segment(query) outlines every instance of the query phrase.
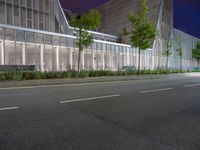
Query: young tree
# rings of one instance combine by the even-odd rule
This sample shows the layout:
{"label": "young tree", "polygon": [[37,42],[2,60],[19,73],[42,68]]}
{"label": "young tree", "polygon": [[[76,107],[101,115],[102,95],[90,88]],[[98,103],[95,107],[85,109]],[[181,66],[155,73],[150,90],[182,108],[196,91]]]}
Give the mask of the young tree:
{"label": "young tree", "polygon": [[74,15],[72,16],[70,24],[74,27],[77,33],[77,37],[76,44],[77,45],[79,49],[78,58],[78,67],[77,71],[80,72],[80,56],[82,51],[86,48],[90,46],[94,41],[93,42],[93,37],[91,33],[86,30],[94,30],[98,28],[101,24],[102,18],[102,16],[97,10],[93,9],[87,13],[79,15]]}
{"label": "young tree", "polygon": [[198,69],[200,69],[200,41],[198,41],[196,45],[196,48],[192,50],[192,57],[196,59],[197,59],[198,63]]}
{"label": "young tree", "polygon": [[147,0],[140,0],[139,6],[139,10],[136,14],[130,15],[129,14],[128,19],[132,26],[130,31],[126,31],[128,30],[126,29],[123,30],[124,35],[130,36],[131,46],[133,47],[137,47],[138,49],[138,76],[140,73],[140,67],[141,51],[151,47],[152,45],[153,40],[155,39],[156,34],[156,30],[153,26],[153,23],[149,21],[148,16],[149,10],[147,6]]}
{"label": "young tree", "polygon": [[169,56],[173,55],[172,54],[171,48],[172,48],[171,40],[168,40],[167,46],[165,51],[163,52],[163,56],[166,56],[167,60],[166,61],[166,69],[168,69],[169,60]]}
{"label": "young tree", "polygon": [[181,41],[181,37],[179,35],[176,40],[177,40],[178,46],[178,48],[176,50],[180,59],[180,70],[182,73],[182,62],[183,54],[183,50]]}

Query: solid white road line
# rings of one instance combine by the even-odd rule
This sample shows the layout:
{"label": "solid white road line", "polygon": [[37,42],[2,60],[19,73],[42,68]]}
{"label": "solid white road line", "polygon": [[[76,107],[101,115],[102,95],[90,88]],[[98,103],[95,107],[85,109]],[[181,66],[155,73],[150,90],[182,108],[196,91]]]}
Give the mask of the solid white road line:
{"label": "solid white road line", "polygon": [[0,111],[9,110],[18,109],[20,107],[15,106],[17,107],[12,107],[0,108]]}
{"label": "solid white road line", "polygon": [[157,89],[145,91],[142,91],[140,92],[141,94],[150,93],[164,91],[166,91],[174,89],[175,88],[164,88],[162,89]]}
{"label": "solid white road line", "polygon": [[95,97],[85,98],[70,100],[62,101],[60,102],[61,104],[66,103],[76,102],[85,101],[93,100],[100,99],[110,98],[114,97],[118,97],[121,95],[119,94],[114,94],[116,95],[111,95],[103,96]]}
{"label": "solid white road line", "polygon": [[200,86],[200,82],[199,84],[194,84],[186,85],[183,87],[187,88],[191,87]]}
{"label": "solid white road line", "polygon": [[[42,88],[47,88],[62,87],[68,87],[77,86],[92,85],[98,85],[109,84],[122,83],[131,82],[129,81],[110,81],[106,82],[96,82],[86,83],[82,83],[66,84],[62,84],[48,85],[44,85],[28,86],[14,87],[0,88],[0,92],[2,90],[14,90],[27,89]],[[137,80],[132,80],[135,81]]]}

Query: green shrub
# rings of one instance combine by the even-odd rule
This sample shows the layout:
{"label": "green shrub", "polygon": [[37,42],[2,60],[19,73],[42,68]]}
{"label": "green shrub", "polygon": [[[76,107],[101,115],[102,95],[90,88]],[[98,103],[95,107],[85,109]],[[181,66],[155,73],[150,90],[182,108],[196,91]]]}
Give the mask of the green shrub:
{"label": "green shrub", "polygon": [[[18,72],[10,71],[4,72],[0,72],[0,81],[11,80],[18,80],[16,81],[23,80],[42,79],[51,79],[70,78],[76,78],[76,74],[80,78],[94,77],[111,76],[117,76],[136,75],[138,71],[134,70],[120,71],[121,70],[115,71],[101,70],[97,71],[91,70],[89,71],[82,71],[77,74],[78,73],[76,71],[72,71],[56,72],[50,71],[52,72],[39,72],[41,71],[34,72],[26,71]],[[159,69],[155,70],[141,70],[140,74],[143,75],[148,75],[152,74],[157,75],[162,74],[179,73],[181,72],[179,69],[167,69],[169,70],[162,69]],[[195,69],[197,70],[191,70],[194,72],[198,72],[199,70]],[[181,73],[188,72],[190,71],[182,71],[183,72]]]}
{"label": "green shrub", "polygon": [[0,72],[0,81],[5,81],[6,79],[5,74],[2,72]]}

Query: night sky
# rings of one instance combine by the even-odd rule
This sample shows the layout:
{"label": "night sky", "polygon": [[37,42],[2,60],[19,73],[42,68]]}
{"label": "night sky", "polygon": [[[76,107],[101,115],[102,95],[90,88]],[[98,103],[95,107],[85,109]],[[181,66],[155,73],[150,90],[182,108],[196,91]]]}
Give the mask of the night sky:
{"label": "night sky", "polygon": [[[199,38],[200,38],[200,0],[174,0],[174,27],[185,32],[193,35]],[[63,7],[77,13],[84,12],[89,9],[97,6],[109,0],[60,0]]]}

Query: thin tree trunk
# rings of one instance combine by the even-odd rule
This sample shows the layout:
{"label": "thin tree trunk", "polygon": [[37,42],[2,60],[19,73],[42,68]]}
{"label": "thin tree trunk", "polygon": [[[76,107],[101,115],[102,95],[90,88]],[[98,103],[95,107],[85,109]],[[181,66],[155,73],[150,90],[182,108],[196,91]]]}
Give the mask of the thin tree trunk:
{"label": "thin tree trunk", "polygon": [[169,58],[167,54],[166,66],[166,70],[168,70],[168,58]]}
{"label": "thin tree trunk", "polygon": [[81,48],[79,48],[78,59],[78,70],[76,71],[80,72],[80,62],[81,50],[82,52]]}
{"label": "thin tree trunk", "polygon": [[180,72],[182,72],[182,57],[180,57]]}
{"label": "thin tree trunk", "polygon": [[200,59],[198,59],[198,69],[200,69]]}
{"label": "thin tree trunk", "polygon": [[82,31],[80,28],[79,35],[79,46],[78,59],[78,66],[76,75],[76,79],[77,79],[80,71],[80,57],[82,49],[82,45],[81,41],[82,43],[81,39]]}
{"label": "thin tree trunk", "polygon": [[137,74],[139,77],[140,73],[140,60],[141,56],[140,58],[141,54],[141,51],[139,47],[139,51],[138,54],[139,52],[138,59],[138,70]]}

